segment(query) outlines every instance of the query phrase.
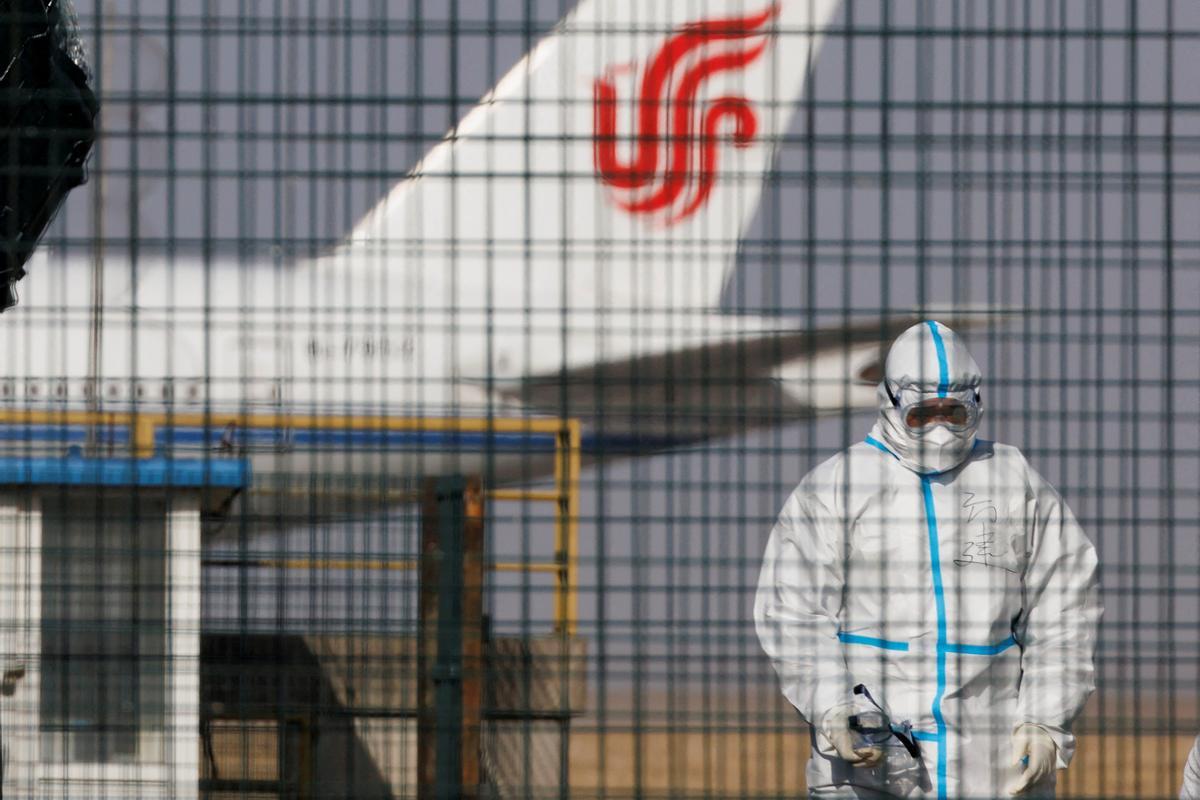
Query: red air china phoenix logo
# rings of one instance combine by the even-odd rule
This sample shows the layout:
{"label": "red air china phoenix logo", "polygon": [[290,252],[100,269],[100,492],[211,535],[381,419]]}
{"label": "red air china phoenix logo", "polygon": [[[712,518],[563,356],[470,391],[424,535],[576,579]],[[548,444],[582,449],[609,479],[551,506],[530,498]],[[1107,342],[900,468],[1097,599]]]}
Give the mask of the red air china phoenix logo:
{"label": "red air china phoenix logo", "polygon": [[[707,20],[686,24],[670,37],[645,66],[638,95],[633,102],[620,102],[612,68],[594,82],[594,161],[597,177],[612,190],[609,196],[614,204],[632,215],[661,215],[668,225],[686,220],[705,205],[717,181],[720,137],[724,129],[736,147],[749,147],[757,134],[758,120],[754,107],[746,97],[725,95],[702,101],[699,96],[707,80],[720,73],[744,70],[762,56],[769,43],[769,25],[779,14],[778,2],[759,14],[742,18]],[[622,107],[633,110],[635,127],[632,137],[618,135],[618,110]],[[631,159],[623,160],[617,151],[624,138]]]}

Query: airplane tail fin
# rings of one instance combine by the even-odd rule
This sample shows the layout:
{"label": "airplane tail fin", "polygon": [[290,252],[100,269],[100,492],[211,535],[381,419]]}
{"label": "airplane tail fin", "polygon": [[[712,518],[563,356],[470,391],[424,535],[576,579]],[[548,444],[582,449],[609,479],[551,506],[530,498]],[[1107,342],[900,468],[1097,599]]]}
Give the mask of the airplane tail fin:
{"label": "airplane tail fin", "polygon": [[460,266],[480,256],[502,277],[488,298],[472,296],[469,285],[443,301],[528,308],[529,296],[553,298],[558,308],[714,307],[737,254],[738,240],[757,206],[772,153],[800,98],[822,29],[836,9],[837,0],[706,0],[702,3],[585,0],[539,44],[352,231],[346,243],[349,251],[385,248],[399,258],[419,260],[424,278],[435,280],[448,259]]}

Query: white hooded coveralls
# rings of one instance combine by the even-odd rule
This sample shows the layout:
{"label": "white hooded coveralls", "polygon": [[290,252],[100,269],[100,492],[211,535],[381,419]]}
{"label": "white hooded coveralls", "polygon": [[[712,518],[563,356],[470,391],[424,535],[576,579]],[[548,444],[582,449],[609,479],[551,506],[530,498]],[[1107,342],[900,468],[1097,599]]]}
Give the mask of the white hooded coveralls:
{"label": "white hooded coveralls", "polygon": [[1190,752],[1185,765],[1182,785],[1180,795],[1180,800],[1200,800],[1200,736],[1198,736]]}
{"label": "white hooded coveralls", "polygon": [[[1057,492],[1036,473],[1016,448],[976,439],[973,430],[965,432],[958,463],[940,471],[921,465],[925,454],[896,440],[892,403],[881,386],[881,419],[867,438],[814,468],[788,498],[767,544],[755,604],[756,631],[779,676],[783,694],[815,728],[827,712],[852,701],[852,687],[862,682],[897,723],[910,721],[923,753],[918,763],[891,739],[884,764],[868,769],[851,768],[815,733],[806,776],[812,796],[999,797],[1019,772],[1012,762],[1011,733],[1023,722],[1042,726],[1057,743],[1059,769],[1068,766],[1075,746],[1068,727],[1093,689],[1093,656],[1099,615],[1094,548]],[[929,374],[929,389],[948,391],[979,383],[978,368],[952,331],[931,321],[901,334],[888,357],[885,378]],[[1054,773],[1030,794],[1053,795]]]}

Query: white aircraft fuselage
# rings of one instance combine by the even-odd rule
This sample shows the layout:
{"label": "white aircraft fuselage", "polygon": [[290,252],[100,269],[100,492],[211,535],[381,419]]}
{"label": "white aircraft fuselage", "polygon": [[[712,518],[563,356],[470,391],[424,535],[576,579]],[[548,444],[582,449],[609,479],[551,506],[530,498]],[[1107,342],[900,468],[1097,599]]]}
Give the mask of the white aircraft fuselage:
{"label": "white aircraft fuselage", "polygon": [[[271,475],[320,473],[398,479],[449,472],[489,474],[495,480],[536,477],[553,462],[544,450],[512,437],[451,438],[388,427],[390,419],[579,419],[586,449],[598,456],[663,448],[807,415],[874,405],[874,387],[858,377],[878,359],[881,345],[910,320],[842,320],[807,331],[783,318],[727,314],[717,307],[745,227],[756,210],[775,147],[788,125],[836,0],[713,0],[704,4],[583,0],[332,252],[299,262],[218,255],[106,255],[97,314],[93,256],[41,252],[23,283],[21,305],[0,317],[0,426],[11,452],[61,454],[63,448],[130,448],[73,423],[55,425],[47,415],[68,411],[145,415],[159,420],[153,448],[158,455],[249,458],[257,485]],[[264,428],[230,423],[235,418],[276,421]]]}

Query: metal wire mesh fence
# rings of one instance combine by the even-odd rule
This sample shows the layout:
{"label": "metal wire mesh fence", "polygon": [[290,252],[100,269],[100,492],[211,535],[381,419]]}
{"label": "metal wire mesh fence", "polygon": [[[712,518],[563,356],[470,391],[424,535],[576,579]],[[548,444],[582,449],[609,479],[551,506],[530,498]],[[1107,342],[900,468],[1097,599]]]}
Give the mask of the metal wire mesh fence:
{"label": "metal wire mesh fence", "polygon": [[102,111],[87,184],[71,193],[0,320],[0,704],[4,793],[22,797],[589,797],[1004,796],[1025,777],[1033,797],[1200,797],[1200,762],[1184,770],[1200,727],[1200,239],[1200,7],[1178,0],[1062,0],[1058,3],[840,0],[207,0],[76,0],[80,34]]}

